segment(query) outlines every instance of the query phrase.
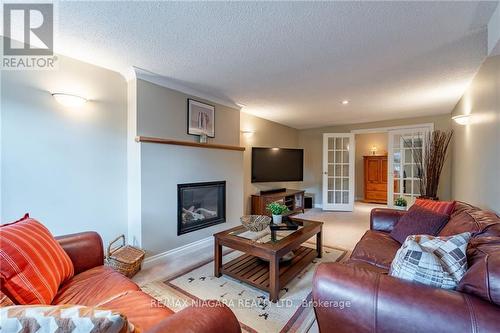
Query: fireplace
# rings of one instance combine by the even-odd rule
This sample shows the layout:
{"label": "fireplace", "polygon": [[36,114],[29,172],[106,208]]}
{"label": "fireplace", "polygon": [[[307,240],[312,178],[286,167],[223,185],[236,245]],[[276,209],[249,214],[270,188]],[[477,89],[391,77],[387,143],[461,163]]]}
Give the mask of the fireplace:
{"label": "fireplace", "polygon": [[177,234],[180,235],[211,226],[226,222],[225,202],[226,188],[226,181],[214,182],[178,184],[178,223]]}

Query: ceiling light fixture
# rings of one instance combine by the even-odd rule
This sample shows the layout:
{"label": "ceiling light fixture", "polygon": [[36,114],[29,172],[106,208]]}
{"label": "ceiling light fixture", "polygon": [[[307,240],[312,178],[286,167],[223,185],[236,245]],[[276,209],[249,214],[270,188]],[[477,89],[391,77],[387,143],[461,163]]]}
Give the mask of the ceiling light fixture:
{"label": "ceiling light fixture", "polygon": [[52,95],[56,100],[59,103],[64,106],[69,107],[80,107],[84,105],[88,100],[85,98],[77,95],[62,93],[52,93]]}
{"label": "ceiling light fixture", "polygon": [[457,124],[462,125],[466,125],[470,123],[471,119],[471,115],[469,114],[465,115],[461,115],[453,116],[452,118]]}
{"label": "ceiling light fixture", "polygon": [[344,100],[340,103],[343,105],[345,105],[349,104],[349,100]]}

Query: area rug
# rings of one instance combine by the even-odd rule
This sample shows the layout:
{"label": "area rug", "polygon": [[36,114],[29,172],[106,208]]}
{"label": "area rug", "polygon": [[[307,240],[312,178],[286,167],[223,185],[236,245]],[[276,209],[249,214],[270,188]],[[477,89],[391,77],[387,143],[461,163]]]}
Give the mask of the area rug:
{"label": "area rug", "polygon": [[[224,275],[219,278],[213,277],[214,264],[213,260],[206,261],[165,281],[150,282],[142,286],[143,291],[147,293],[176,312],[196,302],[212,299],[222,301],[232,309],[239,321],[243,331],[264,333],[291,332],[307,332],[314,320],[314,312],[311,303],[313,274],[317,265],[322,262],[334,262],[339,261],[347,254],[345,250],[324,246],[322,259],[317,258],[285,286],[281,288],[280,299],[277,303],[270,302],[268,293]],[[223,263],[227,262],[243,254],[237,251],[232,251],[223,255]],[[314,247],[314,245],[306,244],[305,246]]]}

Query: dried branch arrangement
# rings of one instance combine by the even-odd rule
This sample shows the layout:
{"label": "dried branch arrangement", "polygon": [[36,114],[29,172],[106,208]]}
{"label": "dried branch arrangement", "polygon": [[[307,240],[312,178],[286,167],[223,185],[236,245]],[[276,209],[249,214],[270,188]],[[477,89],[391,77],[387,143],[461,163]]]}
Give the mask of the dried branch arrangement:
{"label": "dried branch arrangement", "polygon": [[420,191],[421,197],[423,197],[437,200],[437,192],[441,173],[447,157],[448,148],[453,135],[453,130],[447,131],[435,130],[437,131],[428,132],[425,136],[422,149],[414,147],[412,149],[414,160],[422,172],[420,186]]}

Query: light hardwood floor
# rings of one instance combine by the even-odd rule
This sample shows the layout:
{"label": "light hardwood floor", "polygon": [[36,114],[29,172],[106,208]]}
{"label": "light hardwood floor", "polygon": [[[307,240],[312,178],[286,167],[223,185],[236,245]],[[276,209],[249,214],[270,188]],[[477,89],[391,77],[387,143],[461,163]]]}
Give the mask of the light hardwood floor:
{"label": "light hardwood floor", "polygon": [[[385,207],[382,205],[368,204],[360,202],[356,202],[354,212],[327,212],[317,208],[308,210],[299,216],[308,219],[316,220],[324,222],[323,229],[323,244],[329,246],[342,248],[351,251],[357,242],[369,227],[369,217],[371,209],[378,207]],[[140,285],[150,282],[168,278],[188,268],[196,266],[197,263],[213,257],[213,244],[208,244],[193,250],[187,250],[178,254],[175,258],[168,258],[164,260],[156,262],[152,267],[141,271],[134,277],[134,281]],[[316,321],[307,333],[313,333],[318,332]]]}

